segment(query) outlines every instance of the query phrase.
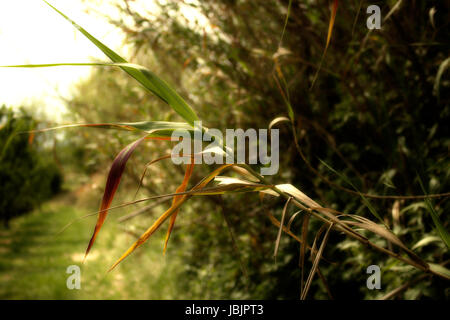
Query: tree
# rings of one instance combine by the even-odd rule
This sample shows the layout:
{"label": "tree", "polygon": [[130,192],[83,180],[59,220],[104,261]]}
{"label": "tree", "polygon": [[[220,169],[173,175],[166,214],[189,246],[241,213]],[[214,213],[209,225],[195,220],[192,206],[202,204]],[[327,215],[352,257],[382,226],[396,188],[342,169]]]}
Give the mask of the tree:
{"label": "tree", "polygon": [[43,151],[33,145],[34,135],[26,132],[34,129],[37,123],[22,109],[16,113],[12,110],[2,106],[0,109],[0,182],[0,221],[1,219],[6,227],[12,218],[30,211],[45,200],[60,191],[62,182],[62,177],[55,163],[48,159]]}

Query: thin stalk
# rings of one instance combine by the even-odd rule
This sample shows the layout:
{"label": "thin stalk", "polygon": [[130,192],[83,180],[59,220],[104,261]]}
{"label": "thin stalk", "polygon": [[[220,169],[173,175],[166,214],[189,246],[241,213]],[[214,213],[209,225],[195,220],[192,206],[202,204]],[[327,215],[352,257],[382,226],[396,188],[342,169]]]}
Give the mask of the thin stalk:
{"label": "thin stalk", "polygon": [[[342,221],[334,217],[335,219],[330,218],[330,220],[322,216],[316,212],[317,208],[313,209],[309,208],[305,206],[295,199],[290,202],[298,207],[306,211],[320,220],[331,225],[334,224],[333,229],[343,232],[347,235],[359,241],[365,245],[369,246],[378,251],[386,254],[394,258],[412,266],[424,272],[433,274],[448,280],[447,278],[442,275],[431,270],[428,264],[425,266],[407,258],[403,257],[396,253],[384,248],[377,245],[373,243],[352,229],[342,224]],[[244,164],[243,167],[262,182],[268,185],[270,185],[266,179],[255,171],[248,165]],[[271,186],[270,188],[281,196],[287,200],[292,196],[280,190],[275,186]],[[336,221],[329,221],[334,220]]]}

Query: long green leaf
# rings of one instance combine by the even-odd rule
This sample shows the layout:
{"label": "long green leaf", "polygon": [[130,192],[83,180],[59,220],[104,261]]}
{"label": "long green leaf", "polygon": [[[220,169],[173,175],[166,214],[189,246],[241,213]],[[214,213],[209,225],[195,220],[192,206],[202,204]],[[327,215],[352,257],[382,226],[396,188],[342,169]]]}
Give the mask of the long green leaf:
{"label": "long green leaf", "polygon": [[351,186],[352,186],[355,191],[358,192],[363,202],[368,208],[371,213],[384,225],[387,227],[386,223],[384,221],[381,216],[380,216],[376,210],[369,201],[356,187],[346,176],[340,173],[333,168],[325,162],[323,160],[319,159],[320,162],[324,165],[331,171],[337,175],[347,183]]}
{"label": "long green leaf", "polygon": [[[450,248],[450,235],[440,220],[438,214],[434,208],[433,204],[429,198],[426,198],[424,201],[426,205],[427,209],[427,210],[430,214],[435,225],[438,233],[441,238],[448,248]],[[420,177],[419,178],[419,182],[422,189],[425,194],[427,192],[426,191],[422,181]]]}
{"label": "long green leaf", "polygon": [[430,266],[430,270],[441,275],[449,280],[450,280],[450,270],[446,268],[443,266],[436,264],[430,263],[429,266]]}
{"label": "long green leaf", "polygon": [[173,132],[177,130],[184,130],[188,131],[192,136],[194,128],[188,124],[183,122],[150,121],[143,121],[141,122],[131,122],[109,123],[81,124],[73,124],[63,125],[55,127],[47,128],[31,131],[32,132],[45,132],[59,129],[72,128],[83,127],[105,129],[111,129],[133,131],[142,132],[147,134],[147,137],[171,137]]}
{"label": "long green leaf", "polygon": [[[132,65],[122,65],[121,68],[145,87],[168,104],[184,119],[190,124],[194,126],[194,121],[198,120],[198,117],[192,109],[181,96],[180,96],[165,82],[149,70],[140,68],[133,67]],[[127,64],[128,62],[122,57],[109,48],[64,14],[46,1],[42,0],[48,5],[68,21],[85,36],[115,63]]]}

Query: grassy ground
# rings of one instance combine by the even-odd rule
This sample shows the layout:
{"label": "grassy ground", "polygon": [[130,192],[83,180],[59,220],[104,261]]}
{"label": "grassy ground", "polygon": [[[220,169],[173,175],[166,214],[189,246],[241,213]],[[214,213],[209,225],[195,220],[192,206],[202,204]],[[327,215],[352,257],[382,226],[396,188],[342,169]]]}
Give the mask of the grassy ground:
{"label": "grassy ground", "polygon": [[[176,299],[184,297],[177,294],[174,275],[177,269],[177,256],[168,254],[165,258],[162,254],[162,240],[164,232],[157,233],[154,238],[110,273],[106,272],[109,267],[134,241],[135,237],[120,230],[120,226],[110,217],[101,231],[87,261],[82,265],[83,254],[95,223],[95,217],[84,219],[74,224],[59,235],[56,235],[66,224],[78,217],[85,215],[87,211],[72,206],[66,196],[61,196],[28,215],[20,217],[12,221],[10,229],[0,229],[0,299]],[[66,285],[67,276],[66,270],[69,265],[78,265],[81,269],[81,290],[69,290]]]}

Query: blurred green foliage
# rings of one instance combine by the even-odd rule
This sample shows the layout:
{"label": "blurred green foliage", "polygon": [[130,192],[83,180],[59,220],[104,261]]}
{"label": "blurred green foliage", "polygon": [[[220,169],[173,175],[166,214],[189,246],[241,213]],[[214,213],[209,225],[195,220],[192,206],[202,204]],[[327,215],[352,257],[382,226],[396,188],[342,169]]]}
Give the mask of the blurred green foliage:
{"label": "blurred green foliage", "polygon": [[16,112],[3,106],[0,109],[0,219],[7,227],[11,218],[28,212],[50,198],[61,190],[62,180],[62,175],[54,160],[50,156],[49,150],[45,151],[43,147],[39,147],[34,141],[34,135],[26,132],[36,128],[37,123],[23,108]]}
{"label": "blurred green foliage", "polygon": [[[406,195],[423,194],[418,177],[424,181],[428,193],[440,193],[449,191],[449,87],[448,72],[441,77],[439,100],[434,89],[437,71],[448,56],[448,3],[444,1],[405,1],[382,25],[382,30],[368,33],[364,5],[358,15],[360,1],[349,1],[339,7],[331,44],[315,87],[310,89],[311,82],[318,67],[324,48],[330,14],[329,1],[293,1],[284,39],[279,43],[287,12],[288,1],[215,0],[186,3],[173,0],[165,1],[156,13],[134,9],[133,2],[117,0],[117,5],[122,11],[123,20],[111,21],[123,30],[134,49],[132,61],[146,66],[175,86],[196,110],[206,126],[217,128],[266,128],[274,117],[287,114],[280,87],[288,97],[295,114],[295,128],[302,150],[312,167],[338,185],[351,188],[344,179],[348,179],[362,192],[383,195]],[[235,195],[194,199],[182,207],[167,254],[180,254],[185,262],[179,283],[181,290],[189,291],[193,298],[298,298],[301,272],[298,266],[299,245],[286,236],[282,237],[277,262],[272,257],[277,230],[266,217],[269,212],[280,218],[283,204],[280,200],[266,200],[261,204],[257,196]],[[374,299],[420,276],[420,272],[333,232],[323,255],[330,261],[320,265],[335,299]],[[180,120],[169,108],[143,90],[119,70],[101,68],[86,82],[79,85],[77,95],[69,104],[75,119],[91,122],[158,120]],[[448,248],[439,240],[423,241],[439,237],[423,200],[370,200],[371,204],[400,239],[427,261],[446,265],[449,261]],[[315,174],[299,156],[289,127],[280,127],[280,173],[270,179],[277,183],[291,183],[325,206],[344,212],[371,217],[371,213],[359,197],[335,188]],[[85,154],[84,162],[95,159],[98,167],[105,166],[126,142],[123,134],[97,132],[85,136],[92,151]],[[151,167],[144,184],[146,195],[173,192],[182,179],[182,168],[174,166],[168,161]],[[449,298],[448,282],[426,276],[397,295],[405,299]],[[135,154],[126,169],[137,183],[145,163],[167,153],[170,145],[152,142]],[[366,289],[366,267],[377,263],[382,269],[382,292]],[[447,197],[434,201],[436,211],[447,230],[449,225]],[[189,6],[210,20],[205,27],[182,16]],[[316,279],[313,283],[310,298],[329,298],[321,282]],[[223,215],[228,215],[239,250],[234,249]],[[374,2],[380,6],[384,18],[397,1]],[[310,244],[321,225],[312,218],[308,240]],[[197,180],[212,169],[205,166],[195,169],[193,180]],[[300,235],[301,219],[295,219],[291,228],[295,234]],[[380,246],[390,245],[369,234],[364,234]],[[336,177],[320,160],[329,164],[342,175]],[[248,279],[243,278],[239,256],[248,272]],[[123,192],[134,193],[135,186]],[[305,272],[312,266],[308,261]]]}

